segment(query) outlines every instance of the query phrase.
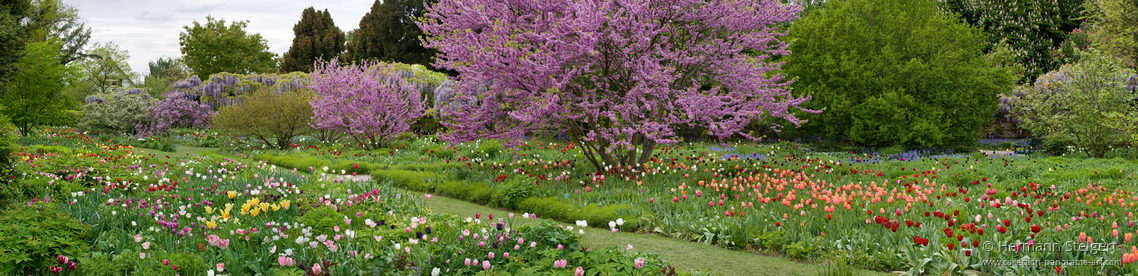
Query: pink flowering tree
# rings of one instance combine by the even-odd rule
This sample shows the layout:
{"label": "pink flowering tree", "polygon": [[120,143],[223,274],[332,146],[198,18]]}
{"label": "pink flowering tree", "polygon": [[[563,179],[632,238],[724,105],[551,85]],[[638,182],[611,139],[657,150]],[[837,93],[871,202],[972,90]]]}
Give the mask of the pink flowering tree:
{"label": "pink flowering tree", "polygon": [[316,96],[311,102],[314,114],[312,127],[346,132],[366,146],[374,149],[383,146],[385,141],[407,131],[415,120],[424,115],[424,104],[417,91],[408,83],[396,75],[396,68],[387,64],[375,62],[366,62],[356,65],[340,65],[335,59],[330,62],[317,62],[309,87],[316,92]]}
{"label": "pink flowering tree", "polygon": [[419,25],[427,34],[422,43],[441,52],[434,65],[460,72],[457,101],[439,110],[448,117],[443,122],[450,130],[440,137],[456,143],[489,137],[515,142],[529,131],[547,129],[563,130],[600,172],[607,165],[641,165],[649,160],[656,144],[678,142],[675,126],[684,125],[706,128],[709,134],[724,139],[735,135],[758,140],[740,131],[752,120],[777,116],[797,126],[803,123],[791,113],[791,108],[812,112],[798,107],[810,97],[794,97],[788,89],[789,82],[778,71],[781,63],[771,62],[771,56],[790,54],[776,25],[796,18],[801,7],[772,0],[738,1],[706,0],[440,0],[429,8]]}

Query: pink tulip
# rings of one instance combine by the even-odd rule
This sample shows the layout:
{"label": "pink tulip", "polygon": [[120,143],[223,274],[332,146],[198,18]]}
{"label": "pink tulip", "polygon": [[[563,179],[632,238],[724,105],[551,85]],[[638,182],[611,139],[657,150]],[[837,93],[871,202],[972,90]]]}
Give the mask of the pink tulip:
{"label": "pink tulip", "polygon": [[227,249],[230,243],[230,240],[228,239],[221,239],[218,244],[218,247],[221,249]]}
{"label": "pink tulip", "polygon": [[634,264],[635,268],[639,269],[643,267],[645,263],[645,259],[643,257],[635,259]]}
{"label": "pink tulip", "polygon": [[320,264],[318,263],[317,263],[313,265],[312,269],[313,273],[318,275],[323,273],[322,268]]}
{"label": "pink tulip", "polygon": [[487,261],[483,261],[482,264],[482,268],[485,270],[487,270],[491,268],[491,264]]}
{"label": "pink tulip", "polygon": [[575,271],[575,276],[583,276],[585,271],[584,270],[582,267],[577,267]]}

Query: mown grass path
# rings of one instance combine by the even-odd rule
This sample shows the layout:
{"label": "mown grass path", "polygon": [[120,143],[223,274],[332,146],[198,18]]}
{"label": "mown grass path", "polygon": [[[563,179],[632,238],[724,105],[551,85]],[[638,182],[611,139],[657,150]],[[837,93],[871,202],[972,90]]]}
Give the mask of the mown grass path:
{"label": "mown grass path", "polygon": [[[797,262],[777,257],[760,255],[745,251],[734,250],[708,245],[652,235],[622,232],[613,233],[609,230],[590,227],[585,229],[582,242],[587,247],[594,249],[613,247],[623,250],[630,244],[635,251],[659,254],[662,259],[682,271],[705,271],[720,275],[814,275],[821,271],[822,265]],[[472,217],[476,214],[491,215],[505,219],[511,211],[494,208],[443,196],[433,195],[425,202],[429,210],[456,215],[460,217]],[[177,146],[177,152],[173,153],[149,149],[141,149],[140,154],[145,155],[153,154],[158,158],[173,162],[207,151],[215,151],[215,148],[205,148]],[[514,223],[535,224],[541,220],[523,219],[514,219]],[[892,275],[887,273],[863,271],[863,275]],[[426,196],[421,192],[407,191],[417,196]],[[354,178],[371,180],[368,176],[359,175]],[[559,223],[566,226],[573,224]]]}

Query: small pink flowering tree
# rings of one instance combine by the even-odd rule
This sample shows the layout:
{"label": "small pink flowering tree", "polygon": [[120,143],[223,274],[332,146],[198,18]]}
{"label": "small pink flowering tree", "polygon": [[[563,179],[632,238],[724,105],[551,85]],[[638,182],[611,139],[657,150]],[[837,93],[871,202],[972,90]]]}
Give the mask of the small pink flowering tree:
{"label": "small pink flowering tree", "polygon": [[415,120],[424,115],[424,104],[418,93],[411,85],[396,75],[396,68],[387,64],[375,62],[366,62],[356,65],[340,65],[335,59],[330,62],[318,61],[312,76],[312,81],[308,87],[316,91],[316,96],[311,103],[314,113],[314,120],[312,127],[346,132],[366,146],[373,149],[381,147],[386,140],[407,131]]}
{"label": "small pink flowering tree", "polygon": [[425,32],[424,45],[441,51],[434,65],[460,72],[458,103],[443,106],[440,112],[448,116],[443,123],[451,130],[440,137],[455,142],[486,138],[515,140],[532,130],[550,129],[563,130],[600,172],[607,165],[641,165],[648,161],[657,143],[677,143],[676,125],[702,126],[721,140],[737,134],[752,140],[758,139],[741,132],[750,121],[768,116],[784,119],[797,126],[803,123],[788,110],[792,107],[808,112],[817,112],[797,107],[810,97],[792,97],[784,77],[777,72],[781,64],[769,61],[773,55],[788,55],[787,44],[777,39],[786,33],[777,31],[777,23],[795,19],[801,7],[772,0],[572,0],[438,0],[418,23]]}

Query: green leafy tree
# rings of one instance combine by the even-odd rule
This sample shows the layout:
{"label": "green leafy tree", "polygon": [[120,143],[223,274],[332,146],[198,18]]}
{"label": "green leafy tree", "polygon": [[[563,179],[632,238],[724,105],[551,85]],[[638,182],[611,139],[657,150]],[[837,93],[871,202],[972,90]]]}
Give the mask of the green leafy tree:
{"label": "green leafy tree", "polygon": [[79,9],[66,4],[59,0],[33,0],[28,11],[28,17],[25,24],[28,31],[28,40],[33,41],[45,41],[55,38],[61,40],[59,60],[61,64],[68,64],[87,56],[83,51],[91,36],[91,29],[85,26],[78,14]]}
{"label": "green leafy tree", "polygon": [[995,111],[997,93],[1011,90],[1015,77],[982,52],[987,44],[986,37],[981,31],[962,22],[954,15],[943,13],[932,0],[901,1],[891,0],[833,0],[825,2],[827,7],[813,11],[790,26],[789,35],[793,42],[790,47],[792,54],[784,67],[785,73],[798,78],[793,85],[795,92],[814,96],[803,108],[825,111],[819,114],[801,114],[811,121],[803,126],[805,136],[820,136],[844,138],[863,146],[886,146],[961,147],[973,145]]}
{"label": "green leafy tree", "polygon": [[291,48],[283,55],[280,72],[289,72],[300,71],[308,73],[312,72],[316,59],[322,59],[327,61],[335,58],[344,51],[345,41],[345,35],[339,28],[334,25],[332,18],[327,10],[323,11],[317,11],[311,7],[302,11],[302,18],[293,28],[295,35]]}
{"label": "green leafy tree", "polygon": [[190,76],[190,72],[180,60],[176,58],[162,57],[154,61],[148,63],[149,71],[143,82],[142,87],[149,91],[152,96],[157,96],[167,92],[175,90],[174,83]]}
{"label": "green leafy tree", "polygon": [[1100,158],[1105,156],[1110,147],[1131,139],[1138,121],[1138,107],[1133,103],[1137,96],[1138,77],[1133,70],[1126,67],[1123,60],[1092,48],[1081,54],[1079,62],[1064,66],[1057,70],[1039,77],[1034,85],[1017,89],[1007,102],[1012,114],[1021,121],[1020,125],[1029,129],[1034,133],[1052,139],[1072,142],[1091,156]]}
{"label": "green leafy tree", "polygon": [[416,23],[416,18],[421,18],[425,10],[424,5],[432,4],[434,0],[388,0],[381,2],[376,0],[370,11],[361,19],[358,29],[353,32],[351,42],[348,47],[348,54],[352,61],[374,60],[431,66],[437,53],[436,50],[423,47],[420,38],[424,33]]}
{"label": "green leafy tree", "polygon": [[86,52],[90,55],[72,64],[75,69],[74,81],[69,82],[65,94],[78,101],[82,101],[88,96],[100,93],[107,93],[114,90],[133,86],[138,73],[133,72],[128,62],[130,58],[129,53],[111,41],[105,44],[97,43]]}
{"label": "green leafy tree", "polygon": [[1134,68],[1138,67],[1138,0],[1087,0],[1084,5],[1090,18],[1090,29],[1094,32],[1091,36],[1091,46],[1106,54],[1111,54],[1124,59],[1124,65]]}
{"label": "green leafy tree", "polygon": [[958,14],[966,22],[981,29],[989,35],[985,52],[989,52],[995,49],[996,45],[1002,42],[1006,43],[1015,54],[1016,61],[1026,69],[1025,74],[1019,81],[1029,81],[1046,72],[1053,70],[1059,66],[1051,56],[1051,50],[1060,46],[1070,32],[1079,27],[1082,7],[1084,0],[939,0],[945,10]]}
{"label": "green leafy tree", "polygon": [[211,75],[216,73],[225,72],[240,74],[277,72],[276,55],[270,52],[266,40],[259,34],[247,34],[245,30],[249,21],[235,21],[228,25],[224,19],[220,20],[207,16],[204,25],[195,20],[191,26],[183,26],[184,32],[180,32],[179,41],[183,63],[201,79],[207,79]]}
{"label": "green leafy tree", "polygon": [[311,132],[310,124],[314,113],[310,102],[316,94],[310,89],[305,89],[294,91],[277,91],[273,89],[261,88],[249,94],[243,95],[236,104],[221,107],[212,119],[212,127],[228,131],[233,135],[253,137],[266,145],[282,149],[289,149],[292,138]]}
{"label": "green leafy tree", "polygon": [[2,97],[5,107],[1,112],[12,120],[13,124],[17,126],[23,136],[27,136],[33,126],[58,120],[65,114],[64,110],[75,107],[74,103],[70,98],[63,96],[64,79],[67,75],[68,68],[58,62],[59,44],[55,39],[45,42],[35,42],[27,44],[24,55],[16,65],[19,72],[8,84],[8,92]]}

